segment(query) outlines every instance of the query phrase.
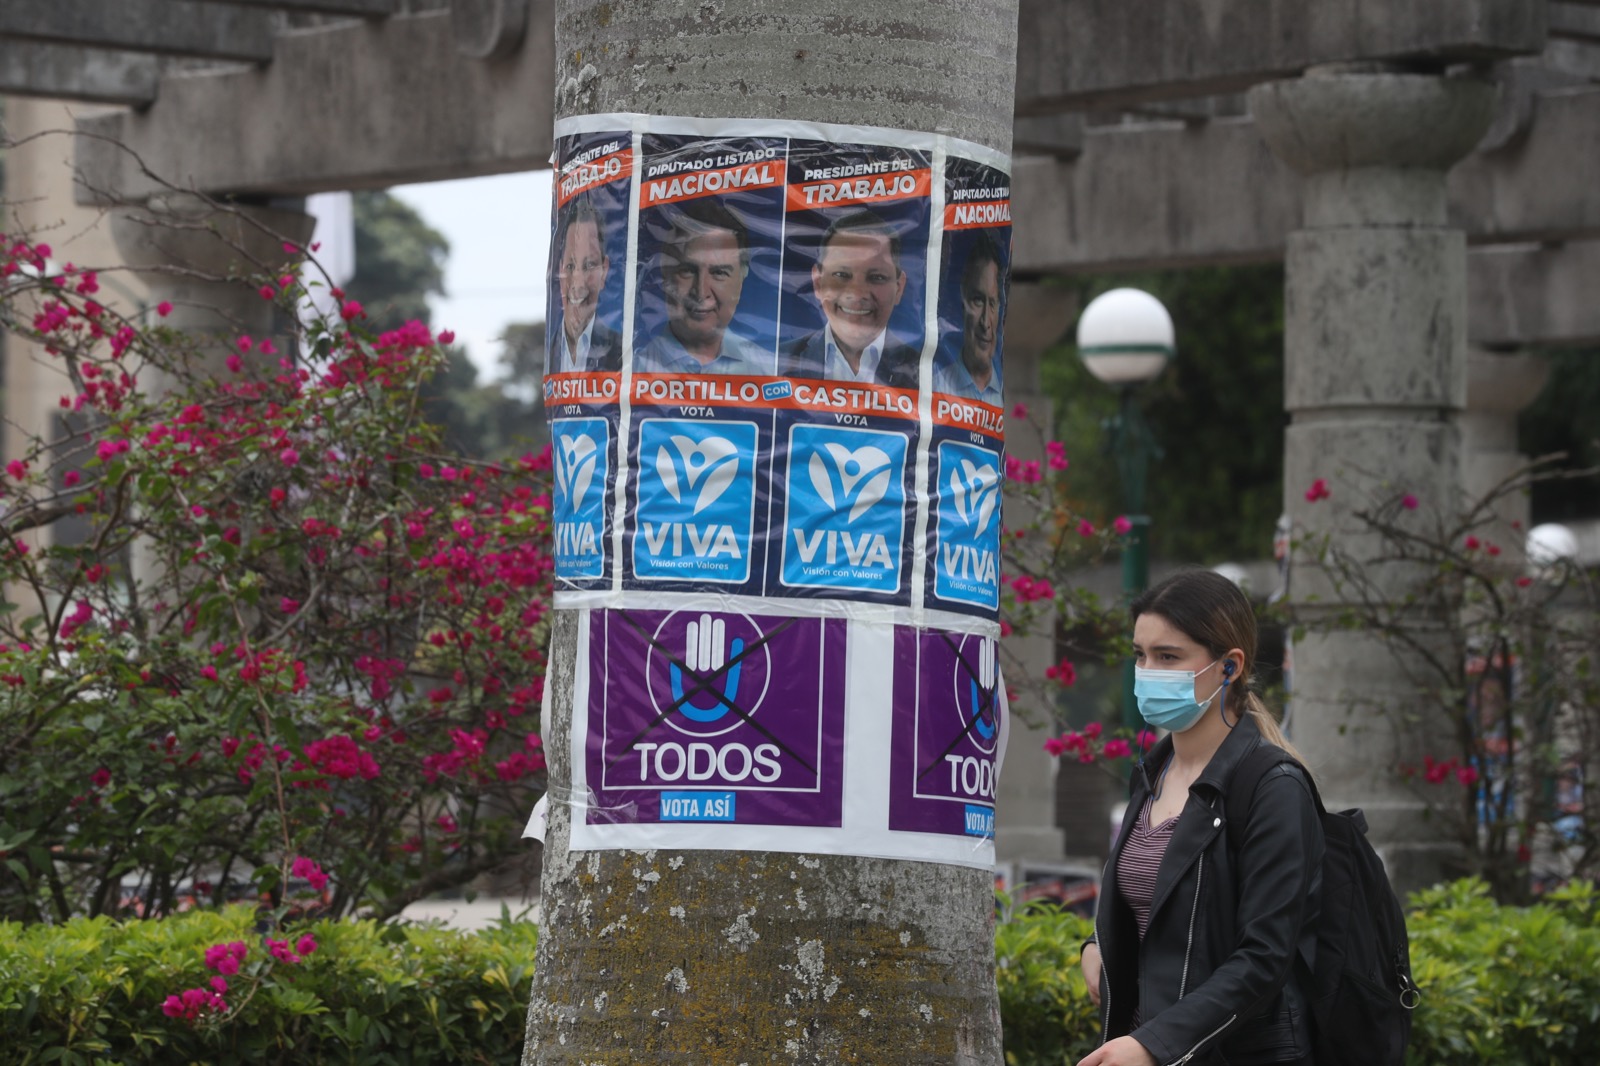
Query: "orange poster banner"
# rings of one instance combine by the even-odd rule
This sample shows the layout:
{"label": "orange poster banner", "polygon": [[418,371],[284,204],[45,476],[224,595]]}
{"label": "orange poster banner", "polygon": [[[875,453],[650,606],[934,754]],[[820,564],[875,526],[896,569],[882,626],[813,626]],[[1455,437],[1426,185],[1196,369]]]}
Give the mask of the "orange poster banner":
{"label": "orange poster banner", "polygon": [[633,168],[633,151],[628,147],[600,157],[592,161],[572,166],[561,174],[558,189],[558,206],[563,206],[574,197],[587,190],[629,177]]}
{"label": "orange poster banner", "polygon": [[657,206],[722,193],[781,185],[783,173],[781,162],[769,160],[764,162],[712,170],[703,170],[649,179],[642,184],[640,192],[640,207]]}
{"label": "orange poster banner", "polygon": [[789,184],[787,196],[787,210],[792,211],[885,202],[930,196],[932,171],[924,169],[831,178]]}
{"label": "orange poster banner", "polygon": [[1011,226],[1011,207],[1009,199],[949,204],[945,206],[945,230],[949,230]]}

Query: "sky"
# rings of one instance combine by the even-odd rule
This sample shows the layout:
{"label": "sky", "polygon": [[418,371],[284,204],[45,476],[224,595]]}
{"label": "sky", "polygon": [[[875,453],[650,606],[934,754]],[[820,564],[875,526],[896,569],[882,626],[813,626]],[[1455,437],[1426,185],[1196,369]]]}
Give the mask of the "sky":
{"label": "sky", "polygon": [[446,296],[431,298],[434,328],[453,330],[480,372],[481,384],[498,377],[498,336],[509,322],[542,321],[545,317],[545,284],[550,234],[551,174],[546,170],[394,187],[391,192],[416,210],[450,241],[445,277]]}

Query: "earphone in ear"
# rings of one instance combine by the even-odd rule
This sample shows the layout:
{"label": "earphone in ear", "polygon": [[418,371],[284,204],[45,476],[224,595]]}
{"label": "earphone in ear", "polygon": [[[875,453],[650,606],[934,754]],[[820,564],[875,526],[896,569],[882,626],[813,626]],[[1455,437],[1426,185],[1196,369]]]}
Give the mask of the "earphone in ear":
{"label": "earphone in ear", "polygon": [[1234,664],[1230,659],[1224,662],[1223,670],[1225,677],[1230,677],[1234,674],[1235,670]]}

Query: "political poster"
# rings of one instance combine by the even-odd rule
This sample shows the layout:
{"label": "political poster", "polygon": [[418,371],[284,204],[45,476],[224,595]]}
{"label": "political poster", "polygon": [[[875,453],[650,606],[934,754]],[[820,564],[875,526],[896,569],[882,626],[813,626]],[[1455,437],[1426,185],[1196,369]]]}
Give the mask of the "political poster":
{"label": "political poster", "polygon": [[[592,800],[583,815],[588,826],[682,824],[687,825],[840,826],[842,807],[845,628],[843,621],[688,610],[675,612],[615,610],[591,616],[585,777]],[[676,834],[680,845],[697,834]]]}
{"label": "political poster", "polygon": [[993,859],[994,792],[1005,737],[1004,690],[996,663],[1004,453],[1002,329],[1010,267],[1009,162],[1001,153],[939,135],[808,123],[604,115],[559,123],[546,399],[555,465],[556,607],[584,611],[573,733],[573,848],[661,846],[815,851],[982,865]]}
{"label": "political poster", "polygon": [[889,825],[892,830],[983,838],[993,837],[999,761],[1004,731],[1004,687],[1000,680],[996,642],[993,637],[900,627],[895,634],[892,762]]}
{"label": "political poster", "polygon": [[555,484],[553,510],[555,581],[560,590],[605,588],[611,583],[611,502],[616,471],[616,444],[620,423],[620,374],[623,359],[622,326],[634,158],[632,133],[625,131],[597,131],[558,138],[553,189],[555,204],[549,271],[544,402],[549,415]]}
{"label": "political poster", "polygon": [[929,594],[944,609],[992,618],[998,607],[1004,459],[1004,408],[1002,394],[1002,334],[1010,276],[1011,221],[1009,176],[997,168],[969,159],[953,158],[946,160],[940,283],[938,298],[939,345],[934,360],[930,460]]}

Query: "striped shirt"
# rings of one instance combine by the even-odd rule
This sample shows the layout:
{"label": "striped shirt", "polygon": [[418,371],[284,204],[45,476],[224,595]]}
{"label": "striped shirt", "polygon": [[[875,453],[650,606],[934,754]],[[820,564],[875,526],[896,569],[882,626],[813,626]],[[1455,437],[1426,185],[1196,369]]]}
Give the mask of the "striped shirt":
{"label": "striped shirt", "polygon": [[[1150,825],[1153,796],[1146,799],[1118,858],[1117,870],[1118,888],[1123,900],[1133,909],[1141,944],[1147,932],[1159,868],[1178,820],[1177,815],[1154,827]],[[1131,1023],[1134,1029],[1143,1023],[1142,1006],[1136,1004]]]}
{"label": "striped shirt", "polygon": [[1118,858],[1117,872],[1119,890],[1124,900],[1134,911],[1141,943],[1147,931],[1158,871],[1178,820],[1176,816],[1154,827],[1150,825],[1153,797],[1146,800]]}

